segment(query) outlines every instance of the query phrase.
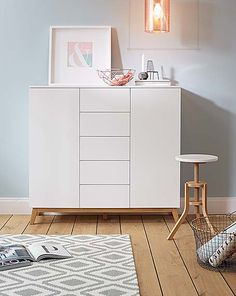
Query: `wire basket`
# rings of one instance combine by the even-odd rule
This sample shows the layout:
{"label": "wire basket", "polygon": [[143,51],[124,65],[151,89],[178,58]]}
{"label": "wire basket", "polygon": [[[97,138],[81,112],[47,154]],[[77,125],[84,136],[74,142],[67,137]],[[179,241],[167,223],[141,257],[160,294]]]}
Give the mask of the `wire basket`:
{"label": "wire basket", "polygon": [[133,69],[108,69],[106,70],[97,70],[98,74],[99,77],[107,84],[111,86],[121,86],[125,85],[134,78],[135,70]]}
{"label": "wire basket", "polygon": [[236,272],[236,211],[228,215],[210,215],[207,217],[202,217],[194,219],[190,224],[194,233],[196,245],[197,260],[200,266],[207,269],[217,271],[223,271]]}

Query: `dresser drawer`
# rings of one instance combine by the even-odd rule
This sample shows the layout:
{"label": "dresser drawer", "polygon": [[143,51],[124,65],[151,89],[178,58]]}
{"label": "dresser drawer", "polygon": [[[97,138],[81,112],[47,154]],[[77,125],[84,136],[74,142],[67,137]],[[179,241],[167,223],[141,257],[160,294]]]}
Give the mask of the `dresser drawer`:
{"label": "dresser drawer", "polygon": [[94,113],[81,113],[80,116],[80,136],[129,136],[130,131],[130,113],[99,113],[98,114]]}
{"label": "dresser drawer", "polygon": [[107,89],[80,89],[80,112],[130,112],[130,93],[129,89],[112,89],[105,88]]}
{"label": "dresser drawer", "polygon": [[80,160],[129,160],[129,141],[130,141],[129,137],[81,137],[80,140]]}
{"label": "dresser drawer", "polygon": [[129,206],[129,185],[81,185],[80,188],[80,207],[83,208],[128,208]]}
{"label": "dresser drawer", "polygon": [[80,161],[80,184],[129,184],[129,162],[127,161]]}

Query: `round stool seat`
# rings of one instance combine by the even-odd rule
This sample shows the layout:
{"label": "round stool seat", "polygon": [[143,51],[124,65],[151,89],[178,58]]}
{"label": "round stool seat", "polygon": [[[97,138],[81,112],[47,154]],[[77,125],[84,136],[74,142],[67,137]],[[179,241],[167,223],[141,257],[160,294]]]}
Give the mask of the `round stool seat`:
{"label": "round stool seat", "polygon": [[180,155],[175,157],[176,160],[181,162],[196,163],[205,163],[218,161],[218,157],[214,155],[200,154],[183,154],[185,155]]}

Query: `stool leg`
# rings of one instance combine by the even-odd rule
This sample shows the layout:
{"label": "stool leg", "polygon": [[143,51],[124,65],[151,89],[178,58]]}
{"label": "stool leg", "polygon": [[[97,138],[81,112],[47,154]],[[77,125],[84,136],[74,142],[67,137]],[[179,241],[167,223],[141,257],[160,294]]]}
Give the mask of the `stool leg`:
{"label": "stool leg", "polygon": [[[199,190],[200,192],[199,188],[194,188],[194,200],[198,202],[199,202]],[[200,218],[200,209],[199,205],[194,205],[194,207],[196,218]]]}
{"label": "stool leg", "polygon": [[203,216],[206,217],[208,216],[207,200],[207,184],[204,184],[204,185],[202,189],[202,208]]}
{"label": "stool leg", "polygon": [[204,184],[203,188],[202,189],[202,209],[203,215],[205,218],[209,228],[210,228],[211,231],[213,235],[217,234],[217,229],[215,229],[213,225],[211,223],[208,216],[207,199],[207,184]]}
{"label": "stool leg", "polygon": [[[198,163],[194,163],[194,181],[195,183],[199,182],[199,165]],[[199,197],[200,189],[198,188],[194,188],[194,200],[198,202],[199,202]],[[200,216],[200,207],[197,205],[195,205],[194,208],[196,216],[196,218],[199,218]]]}
{"label": "stool leg", "polygon": [[185,219],[188,214],[189,210],[189,188],[187,183],[185,183],[185,205],[184,210],[181,216],[178,221],[175,225],[171,232],[167,238],[169,240],[173,239],[174,236],[178,229]]}

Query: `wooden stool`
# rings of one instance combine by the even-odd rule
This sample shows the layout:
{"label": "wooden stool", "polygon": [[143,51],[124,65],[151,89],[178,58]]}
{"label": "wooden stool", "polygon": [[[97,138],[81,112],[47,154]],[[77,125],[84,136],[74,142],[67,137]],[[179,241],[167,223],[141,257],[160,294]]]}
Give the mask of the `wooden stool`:
{"label": "wooden stool", "polygon": [[[181,155],[176,157],[176,160],[183,162],[194,163],[194,181],[187,181],[185,184],[185,188],[184,193],[185,197],[185,204],[183,212],[181,216],[177,222],[169,235],[167,239],[169,240],[173,238],[178,229],[185,219],[189,212],[189,206],[192,205],[194,206],[196,217],[200,217],[200,207],[202,207],[202,213],[206,218],[208,214],[207,207],[207,183],[205,182],[199,181],[199,164],[205,164],[203,163],[213,162],[218,160],[218,156],[199,154],[190,154],[186,155]],[[190,196],[189,192],[192,187],[194,191],[194,200],[190,201]],[[201,200],[200,197],[200,190],[201,192]]]}

